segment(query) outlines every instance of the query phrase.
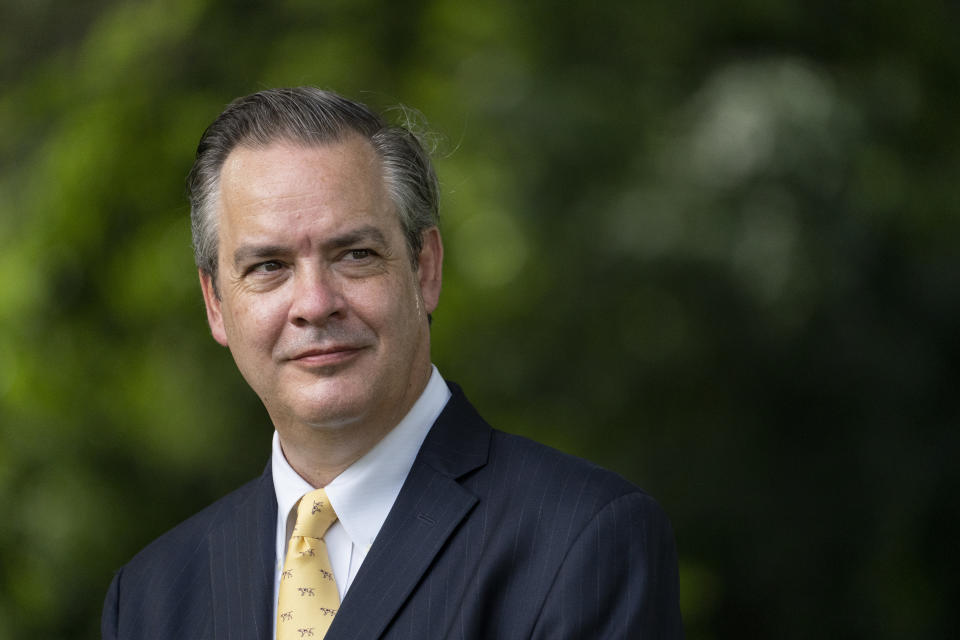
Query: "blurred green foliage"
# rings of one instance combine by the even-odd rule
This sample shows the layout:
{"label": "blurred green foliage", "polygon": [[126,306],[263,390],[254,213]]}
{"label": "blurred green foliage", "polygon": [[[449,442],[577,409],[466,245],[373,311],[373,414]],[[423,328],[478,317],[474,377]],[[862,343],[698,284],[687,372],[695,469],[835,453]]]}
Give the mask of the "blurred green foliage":
{"label": "blurred green foliage", "polygon": [[434,320],[435,359],[444,375],[463,384],[490,422],[611,466],[657,495],[673,518],[680,550],[684,612],[689,638],[944,637],[958,626],[955,541],[960,537],[957,398],[960,308],[957,178],[960,174],[960,45],[957,3],[695,2],[600,0],[588,3],[341,0],[98,0],[84,3],[6,1],[0,11],[0,636],[6,638],[96,638],[101,600],[114,570],[153,537],[261,470],[268,456],[271,427],[258,401],[208,334],[191,257],[183,182],[201,131],[232,98],[266,87],[312,84],[335,89],[382,109],[401,102],[420,109],[440,136],[436,155],[442,186],[447,285]]}

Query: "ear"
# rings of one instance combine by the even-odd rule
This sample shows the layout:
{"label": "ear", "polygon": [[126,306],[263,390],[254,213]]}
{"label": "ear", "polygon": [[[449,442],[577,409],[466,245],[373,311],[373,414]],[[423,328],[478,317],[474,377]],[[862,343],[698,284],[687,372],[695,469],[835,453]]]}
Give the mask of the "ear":
{"label": "ear", "polygon": [[228,346],[227,336],[225,331],[220,300],[217,295],[211,275],[203,270],[198,270],[201,287],[206,308],[208,322],[214,339],[223,346]]}
{"label": "ear", "polygon": [[418,274],[421,293],[427,314],[432,313],[438,305],[442,282],[442,271],[443,249],[442,241],[439,229],[435,225],[422,233],[422,247],[418,261]]}

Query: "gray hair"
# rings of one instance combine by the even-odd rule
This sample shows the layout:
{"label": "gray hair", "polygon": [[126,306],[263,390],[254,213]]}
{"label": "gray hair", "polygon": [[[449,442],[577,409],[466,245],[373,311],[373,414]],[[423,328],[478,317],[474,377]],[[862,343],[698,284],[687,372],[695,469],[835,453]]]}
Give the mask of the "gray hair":
{"label": "gray hair", "polygon": [[194,256],[198,268],[211,276],[216,291],[218,252],[219,217],[216,211],[220,172],[229,154],[238,146],[259,148],[280,140],[311,146],[341,142],[352,134],[358,134],[369,141],[381,160],[385,184],[399,216],[414,269],[421,251],[423,231],[438,224],[439,187],[429,155],[414,132],[403,126],[391,126],[366,106],[330,92],[310,87],[265,90],[233,101],[204,132],[197,149],[196,158],[186,180],[191,208],[191,221]]}

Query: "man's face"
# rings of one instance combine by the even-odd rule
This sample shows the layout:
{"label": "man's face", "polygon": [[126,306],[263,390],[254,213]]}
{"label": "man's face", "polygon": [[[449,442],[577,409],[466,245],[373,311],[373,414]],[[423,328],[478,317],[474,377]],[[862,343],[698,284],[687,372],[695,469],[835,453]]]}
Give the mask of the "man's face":
{"label": "man's face", "polygon": [[391,428],[405,414],[424,387],[430,371],[428,314],[436,308],[440,291],[442,246],[436,227],[424,233],[423,250],[414,271],[398,216],[384,184],[380,160],[367,141],[354,136],[341,143],[307,147],[281,141],[260,149],[239,147],[230,153],[222,169],[219,196],[219,300],[208,275],[200,274],[212,334],[218,342],[229,347],[241,373],[262,400],[278,429],[295,424],[319,428]]}

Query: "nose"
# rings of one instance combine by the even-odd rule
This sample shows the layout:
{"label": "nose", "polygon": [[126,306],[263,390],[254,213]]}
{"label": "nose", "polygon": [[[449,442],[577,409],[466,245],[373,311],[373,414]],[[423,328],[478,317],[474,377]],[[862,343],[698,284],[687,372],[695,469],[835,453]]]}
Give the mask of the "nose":
{"label": "nose", "polygon": [[288,318],[291,323],[300,327],[313,325],[320,326],[332,319],[342,315],[345,309],[345,302],[341,287],[333,275],[328,273],[321,268],[312,267],[298,269],[294,275],[293,298],[289,307]]}

